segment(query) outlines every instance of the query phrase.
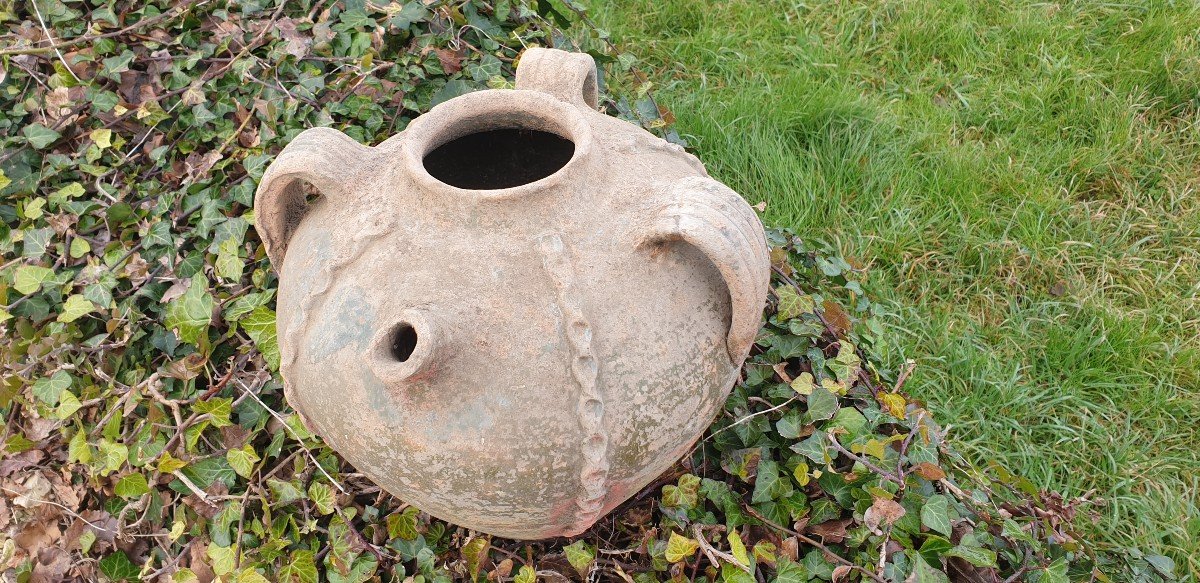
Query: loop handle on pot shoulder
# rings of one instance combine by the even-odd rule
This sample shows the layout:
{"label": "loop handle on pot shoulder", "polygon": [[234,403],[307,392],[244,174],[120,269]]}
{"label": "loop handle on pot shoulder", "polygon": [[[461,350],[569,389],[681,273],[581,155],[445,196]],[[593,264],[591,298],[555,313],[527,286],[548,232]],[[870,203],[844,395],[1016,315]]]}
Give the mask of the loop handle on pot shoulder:
{"label": "loop handle on pot shoulder", "polygon": [[595,110],[598,102],[598,90],[596,65],[594,59],[586,53],[577,53],[554,49],[536,47],[527,49],[521,56],[516,71],[516,89],[540,91],[577,106]]}
{"label": "loop handle on pot shoulder", "polygon": [[339,131],[329,128],[311,128],[298,135],[284,148],[276,159],[266,170],[257,189],[254,202],[257,230],[266,247],[267,254],[276,271],[281,272],[285,253],[290,239],[309,208],[301,182],[307,182],[336,205],[348,201],[353,189],[363,181],[363,176],[371,167],[377,150],[361,144]]}
{"label": "loop handle on pot shoulder", "polygon": [[696,176],[682,179],[672,184],[668,194],[668,202],[653,218],[643,239],[643,245],[653,245],[674,241],[688,243],[703,253],[721,274],[730,297],[731,316],[726,345],[733,366],[739,366],[746,357],[758,333],[770,283],[770,264],[769,251],[763,228],[753,209],[735,192],[719,182],[707,177]]}

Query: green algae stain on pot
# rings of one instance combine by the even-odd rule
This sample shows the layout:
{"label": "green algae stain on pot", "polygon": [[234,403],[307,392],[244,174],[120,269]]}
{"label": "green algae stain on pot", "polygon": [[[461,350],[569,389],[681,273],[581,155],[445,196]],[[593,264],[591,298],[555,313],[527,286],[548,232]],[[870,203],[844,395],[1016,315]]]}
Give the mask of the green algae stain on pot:
{"label": "green algae stain on pot", "polygon": [[329,295],[324,311],[319,333],[309,335],[306,349],[308,358],[314,362],[320,361],[343,349],[353,350],[356,354],[366,350],[373,333],[372,324],[376,320],[374,307],[369,303],[363,290],[357,286],[342,286]]}

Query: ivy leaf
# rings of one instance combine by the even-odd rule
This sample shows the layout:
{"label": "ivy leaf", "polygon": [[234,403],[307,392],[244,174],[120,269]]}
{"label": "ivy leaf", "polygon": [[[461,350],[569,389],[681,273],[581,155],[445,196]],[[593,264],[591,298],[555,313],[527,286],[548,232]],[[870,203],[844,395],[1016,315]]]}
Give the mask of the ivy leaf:
{"label": "ivy leaf", "polygon": [[952,531],[951,518],[951,509],[949,501],[944,495],[936,494],[927,499],[921,510],[920,516],[923,525],[931,529],[948,537],[951,536]]}
{"label": "ivy leaf", "polygon": [[528,565],[524,565],[519,569],[518,573],[514,579],[514,583],[536,583],[537,578],[535,569]]}
{"label": "ivy leaf", "polygon": [[776,315],[779,321],[786,321],[814,311],[816,306],[811,296],[799,293],[792,285],[783,285],[776,288],[775,293],[778,299],[778,307]]}
{"label": "ivy leaf", "polygon": [[473,538],[463,545],[461,552],[462,556],[466,563],[471,582],[478,579],[481,566],[488,553],[490,545],[488,538],[481,536]]}
{"label": "ivy leaf", "polygon": [[167,328],[176,330],[182,341],[194,344],[206,333],[211,321],[214,302],[213,297],[208,290],[208,281],[203,275],[197,274],[192,279],[190,285],[184,294],[172,300],[168,304],[164,323]]}
{"label": "ivy leaf", "polygon": [[240,249],[240,242],[231,236],[220,243],[217,258],[214,265],[216,274],[222,278],[231,281],[236,281],[241,278],[244,267],[244,263],[239,255]]}
{"label": "ivy leaf", "polygon": [[824,387],[815,387],[812,392],[808,397],[808,407],[807,411],[810,421],[820,421],[830,419],[838,410],[838,398]]}
{"label": "ivy leaf", "polygon": [[[359,555],[353,561],[349,569],[344,575],[336,569],[328,570],[327,576],[330,583],[365,583],[371,580],[372,576],[378,568],[378,563],[374,556],[370,555]],[[328,555],[326,559],[327,564],[331,561]]]}
{"label": "ivy leaf", "polygon": [[688,509],[695,507],[699,500],[698,496],[701,479],[695,475],[689,474],[683,474],[678,480],[678,485],[667,485],[663,487],[662,503],[666,506]]}
{"label": "ivy leaf", "polygon": [[977,567],[997,567],[997,555],[994,551],[977,546],[971,546],[960,544],[946,551],[943,556],[952,557],[958,557],[968,562]]}
{"label": "ivy leaf", "polygon": [[1069,565],[1065,558],[1059,558],[1052,563],[1041,572],[1037,573],[1035,577],[1030,578],[1037,583],[1069,583],[1068,571]]}
{"label": "ivy leaf", "polygon": [[121,443],[115,443],[103,438],[98,445],[98,450],[102,464],[102,468],[101,475],[106,475],[119,469],[125,464],[128,459],[128,447]]}
{"label": "ivy leaf", "polygon": [[213,570],[218,576],[223,576],[232,572],[235,567],[236,561],[236,550],[232,547],[209,544],[207,550],[207,554],[210,559]]}
{"label": "ivy leaf", "polygon": [[145,475],[139,472],[134,472],[122,477],[114,486],[114,493],[118,496],[126,498],[137,498],[149,492],[150,489]]}
{"label": "ivy leaf", "polygon": [[72,258],[77,259],[87,255],[91,250],[91,245],[87,240],[79,237],[72,239],[69,251],[69,254]]}
{"label": "ivy leaf", "polygon": [[[57,190],[49,196],[49,200],[57,205],[63,205],[70,199],[81,196],[87,192],[81,183],[77,182],[71,182]],[[73,240],[86,242],[86,240],[78,237]]]}
{"label": "ivy leaf", "polygon": [[898,419],[905,419],[907,402],[903,395],[896,393],[887,393],[881,392],[878,397],[878,400],[886,412]]}
{"label": "ivy leaf", "polygon": [[737,530],[730,530],[727,537],[730,547],[731,553],[741,566],[749,568],[752,565],[749,554],[741,537]]}
{"label": "ivy leaf", "polygon": [[96,309],[95,305],[89,300],[78,294],[74,294],[67,298],[60,313],[57,318],[58,322],[68,323],[72,322]]}
{"label": "ivy leaf", "polygon": [[688,537],[683,536],[676,532],[672,531],[668,541],[665,553],[666,560],[670,563],[676,563],[694,555],[699,547],[699,542]]}
{"label": "ivy leaf", "polygon": [[35,220],[40,218],[44,215],[43,208],[46,202],[45,198],[38,197],[26,202],[22,213],[25,218]]}
{"label": "ivy leaf", "polygon": [[790,384],[791,388],[798,394],[804,396],[811,395],[815,387],[815,381],[813,375],[806,371],[800,373]]}
{"label": "ivy leaf", "polygon": [[1007,538],[1015,542],[1024,542],[1032,546],[1036,549],[1040,550],[1040,546],[1039,542],[1023,529],[1015,520],[1005,518],[1002,528],[1002,535]]}
{"label": "ivy leaf", "polygon": [[112,137],[113,133],[111,129],[103,128],[98,128],[90,132],[89,137],[95,143],[98,148],[104,149],[110,147],[112,144]]}
{"label": "ivy leaf", "polygon": [[58,405],[61,396],[70,386],[72,382],[72,378],[69,373],[62,371],[58,371],[50,377],[44,377],[36,380],[32,388],[33,395],[39,400],[51,407]]}
{"label": "ivy leaf", "polygon": [[201,583],[201,581],[196,573],[191,568],[179,568],[172,576],[169,583]]}
{"label": "ivy leaf", "polygon": [[37,149],[44,149],[55,141],[60,137],[60,133],[41,124],[29,124],[23,128],[22,133],[30,145]]}
{"label": "ivy leaf", "polygon": [[237,574],[236,583],[272,583],[253,567],[245,567]]}
{"label": "ivy leaf", "polygon": [[810,437],[790,447],[793,451],[802,455],[809,459],[818,465],[823,466],[832,460],[827,451],[828,447],[826,433],[821,431],[815,431]]}
{"label": "ivy leaf", "polygon": [[808,464],[802,461],[801,463],[797,464],[793,472],[793,476],[797,483],[802,487],[806,486],[811,480],[809,473],[810,468]]}
{"label": "ivy leaf", "polygon": [[955,546],[950,541],[943,537],[932,534],[926,537],[918,552],[931,564],[940,564],[940,558],[948,551]]}
{"label": "ivy leaf", "polygon": [[919,554],[912,557],[913,568],[912,573],[906,581],[913,583],[950,583],[948,576],[941,570],[933,567],[928,563]]}
{"label": "ivy leaf", "polygon": [[258,307],[267,304],[273,296],[273,293],[268,293],[260,292],[258,293],[252,293],[238,298],[226,304],[223,314],[223,318],[228,322],[235,322]]}
{"label": "ivy leaf", "polygon": [[763,459],[758,465],[756,481],[751,500],[751,504],[758,504],[790,496],[794,490],[789,477],[780,475],[777,462]]}
{"label": "ivy leaf", "polygon": [[227,484],[232,483],[236,475],[225,459],[221,457],[212,457],[193,462],[180,472],[198,487],[204,489],[218,481]]}
{"label": "ivy leaf", "polygon": [[215,397],[202,401],[197,401],[193,406],[194,411],[201,414],[206,414],[210,415],[212,425],[216,427],[223,427],[232,425],[230,418],[232,411],[232,398],[219,398]]}
{"label": "ivy leaf", "polygon": [[240,326],[246,331],[273,370],[278,370],[280,363],[280,351],[277,340],[276,313],[265,306],[258,306],[238,322]]}
{"label": "ivy leaf", "polygon": [[249,478],[253,472],[254,465],[260,460],[252,445],[247,444],[240,448],[235,448],[231,449],[226,452],[226,460],[235,472],[239,475],[245,478]]}
{"label": "ivy leaf", "polygon": [[313,481],[308,488],[308,497],[315,505],[319,515],[328,515],[335,511],[335,496],[332,487],[324,483]]}
{"label": "ivy leaf", "polygon": [[24,236],[24,241],[23,256],[28,257],[39,258],[43,256],[49,246],[54,233],[53,229],[47,228],[43,229],[33,229],[25,231]]}
{"label": "ivy leaf", "polygon": [[[868,422],[863,414],[853,407],[841,407],[837,412],[829,424],[825,427],[826,431],[832,432],[833,428],[844,430],[845,433],[835,432],[851,440],[853,440],[866,432],[868,426]],[[842,439],[843,443],[848,440]]]}
{"label": "ivy leaf", "polygon": [[46,281],[53,277],[54,273],[53,269],[32,265],[25,265],[17,268],[14,274],[14,282],[13,289],[24,295],[32,294],[40,290],[42,284]]}
{"label": "ivy leaf", "polygon": [[755,577],[737,565],[730,563],[723,563],[721,566],[721,581],[724,583],[756,583]]}
{"label": "ivy leaf", "polygon": [[97,538],[95,532],[89,529],[82,534],[80,536],[78,540],[80,549],[84,555],[89,554],[91,549]]}
{"label": "ivy leaf", "polygon": [[804,427],[804,424],[798,411],[793,410],[784,415],[776,424],[776,429],[780,436],[786,439],[795,439],[799,437]]}
{"label": "ivy leaf", "polygon": [[157,467],[158,471],[163,474],[171,474],[183,468],[187,465],[184,461],[173,457],[169,452],[163,452],[158,462]]}
{"label": "ivy leaf", "polygon": [[1169,557],[1162,555],[1145,555],[1146,562],[1163,577],[1169,580],[1175,580],[1176,576],[1175,572],[1176,568],[1175,562]]}
{"label": "ivy leaf", "polygon": [[139,579],[140,568],[130,560],[128,556],[122,551],[117,551],[100,560],[99,563],[100,572],[113,581],[135,581]]}
{"label": "ivy leaf", "polygon": [[300,549],[292,552],[290,559],[280,572],[280,578],[282,583],[319,583],[318,574],[315,561],[315,555],[313,551],[308,549]]}
{"label": "ivy leaf", "polygon": [[850,384],[857,375],[861,364],[861,359],[856,353],[856,348],[850,341],[842,341],[839,346],[839,350],[837,355],[832,361],[827,361],[827,365],[834,374],[837,379],[843,383]]}
{"label": "ivy leaf", "polygon": [[70,441],[68,447],[68,461],[81,463],[85,464],[90,463],[93,458],[92,449],[88,443],[86,431],[81,430],[75,432]]}
{"label": "ivy leaf", "polygon": [[415,540],[419,534],[417,530],[417,518],[419,511],[414,507],[410,506],[399,512],[389,515],[386,520],[388,532],[390,538],[399,538],[403,540]]}
{"label": "ivy leaf", "polygon": [[574,567],[581,577],[587,578],[595,558],[595,551],[585,541],[581,540],[562,548],[569,563]]}
{"label": "ivy leaf", "polygon": [[785,557],[780,557],[776,564],[776,577],[773,583],[808,583],[811,579],[808,571],[803,564],[793,561]]}
{"label": "ivy leaf", "polygon": [[11,453],[21,453],[32,449],[38,444],[19,434],[15,434],[10,436],[5,442],[4,447],[4,451]]}
{"label": "ivy leaf", "polygon": [[304,492],[291,482],[270,478],[268,481],[268,487],[274,495],[275,501],[280,504],[286,504],[305,497]]}

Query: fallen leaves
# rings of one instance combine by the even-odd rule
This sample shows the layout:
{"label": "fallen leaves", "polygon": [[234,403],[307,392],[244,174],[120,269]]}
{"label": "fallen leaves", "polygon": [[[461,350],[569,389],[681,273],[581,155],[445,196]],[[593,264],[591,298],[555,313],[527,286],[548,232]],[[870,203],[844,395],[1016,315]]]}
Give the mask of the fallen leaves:
{"label": "fallen leaves", "polygon": [[[730,581],[852,579],[859,570],[833,562],[818,544],[874,570],[882,532],[901,534],[884,546],[898,581],[918,571],[934,580],[957,562],[990,570],[992,544],[968,545],[952,536],[961,516],[973,516],[950,487],[964,472],[941,457],[932,424],[913,428],[905,414],[924,410],[897,392],[869,393],[860,378],[888,376],[855,322],[867,314],[858,269],[821,243],[770,230],[775,308],[721,420],[679,468],[578,540],[526,544],[472,535],[382,493],[312,436],[283,400],[272,273],[251,227],[254,190],[264,168],[289,138],[308,126],[337,126],[365,144],[382,141],[440,98],[511,83],[511,64],[523,46],[563,42],[544,19],[565,17],[550,3],[333,3],[319,7],[214,1],[169,4],[42,3],[78,82],[44,48],[44,35],[22,3],[4,24],[17,51],[0,70],[0,126],[0,194],[4,195],[0,322],[10,346],[1,356],[0,407],[8,412],[0,481],[0,525],[13,543],[0,568],[22,570],[33,581],[123,579],[277,581],[387,578],[552,581],[589,578],[708,577]],[[1073,507],[1046,495],[1049,504],[1008,496],[1001,538],[1040,557],[1065,539]],[[683,142],[642,78],[628,101],[614,98],[609,107],[675,143]],[[610,58],[613,90],[636,61],[629,54]],[[906,469],[903,490],[851,456],[878,467]],[[934,536],[947,542],[929,564],[919,557]],[[1044,519],[1057,529],[1050,537],[1032,526]],[[1014,560],[999,553],[994,562],[1012,572]],[[932,497],[918,513],[913,490]]]}
{"label": "fallen leaves", "polygon": [[865,511],[863,521],[864,525],[870,530],[878,533],[880,526],[889,526],[906,515],[906,511],[902,505],[889,498],[875,498],[870,508]]}

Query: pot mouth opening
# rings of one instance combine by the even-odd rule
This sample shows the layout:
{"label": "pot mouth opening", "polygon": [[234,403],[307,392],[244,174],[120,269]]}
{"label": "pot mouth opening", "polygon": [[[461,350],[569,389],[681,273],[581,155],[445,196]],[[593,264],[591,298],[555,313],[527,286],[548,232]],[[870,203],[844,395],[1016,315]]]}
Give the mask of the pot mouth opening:
{"label": "pot mouth opening", "polygon": [[553,132],[519,127],[500,127],[466,134],[441,144],[424,156],[423,165],[426,171],[437,180],[457,188],[472,190],[498,190],[516,187],[535,182],[554,174],[564,167],[574,155],[575,145],[572,141]]}
{"label": "pot mouth opening", "polygon": [[590,144],[590,131],[587,122],[576,108],[541,92],[521,90],[485,90],[466,94],[436,107],[410,124],[403,145],[410,170],[418,181],[436,189],[495,198],[529,194],[562,180],[586,153]]}

